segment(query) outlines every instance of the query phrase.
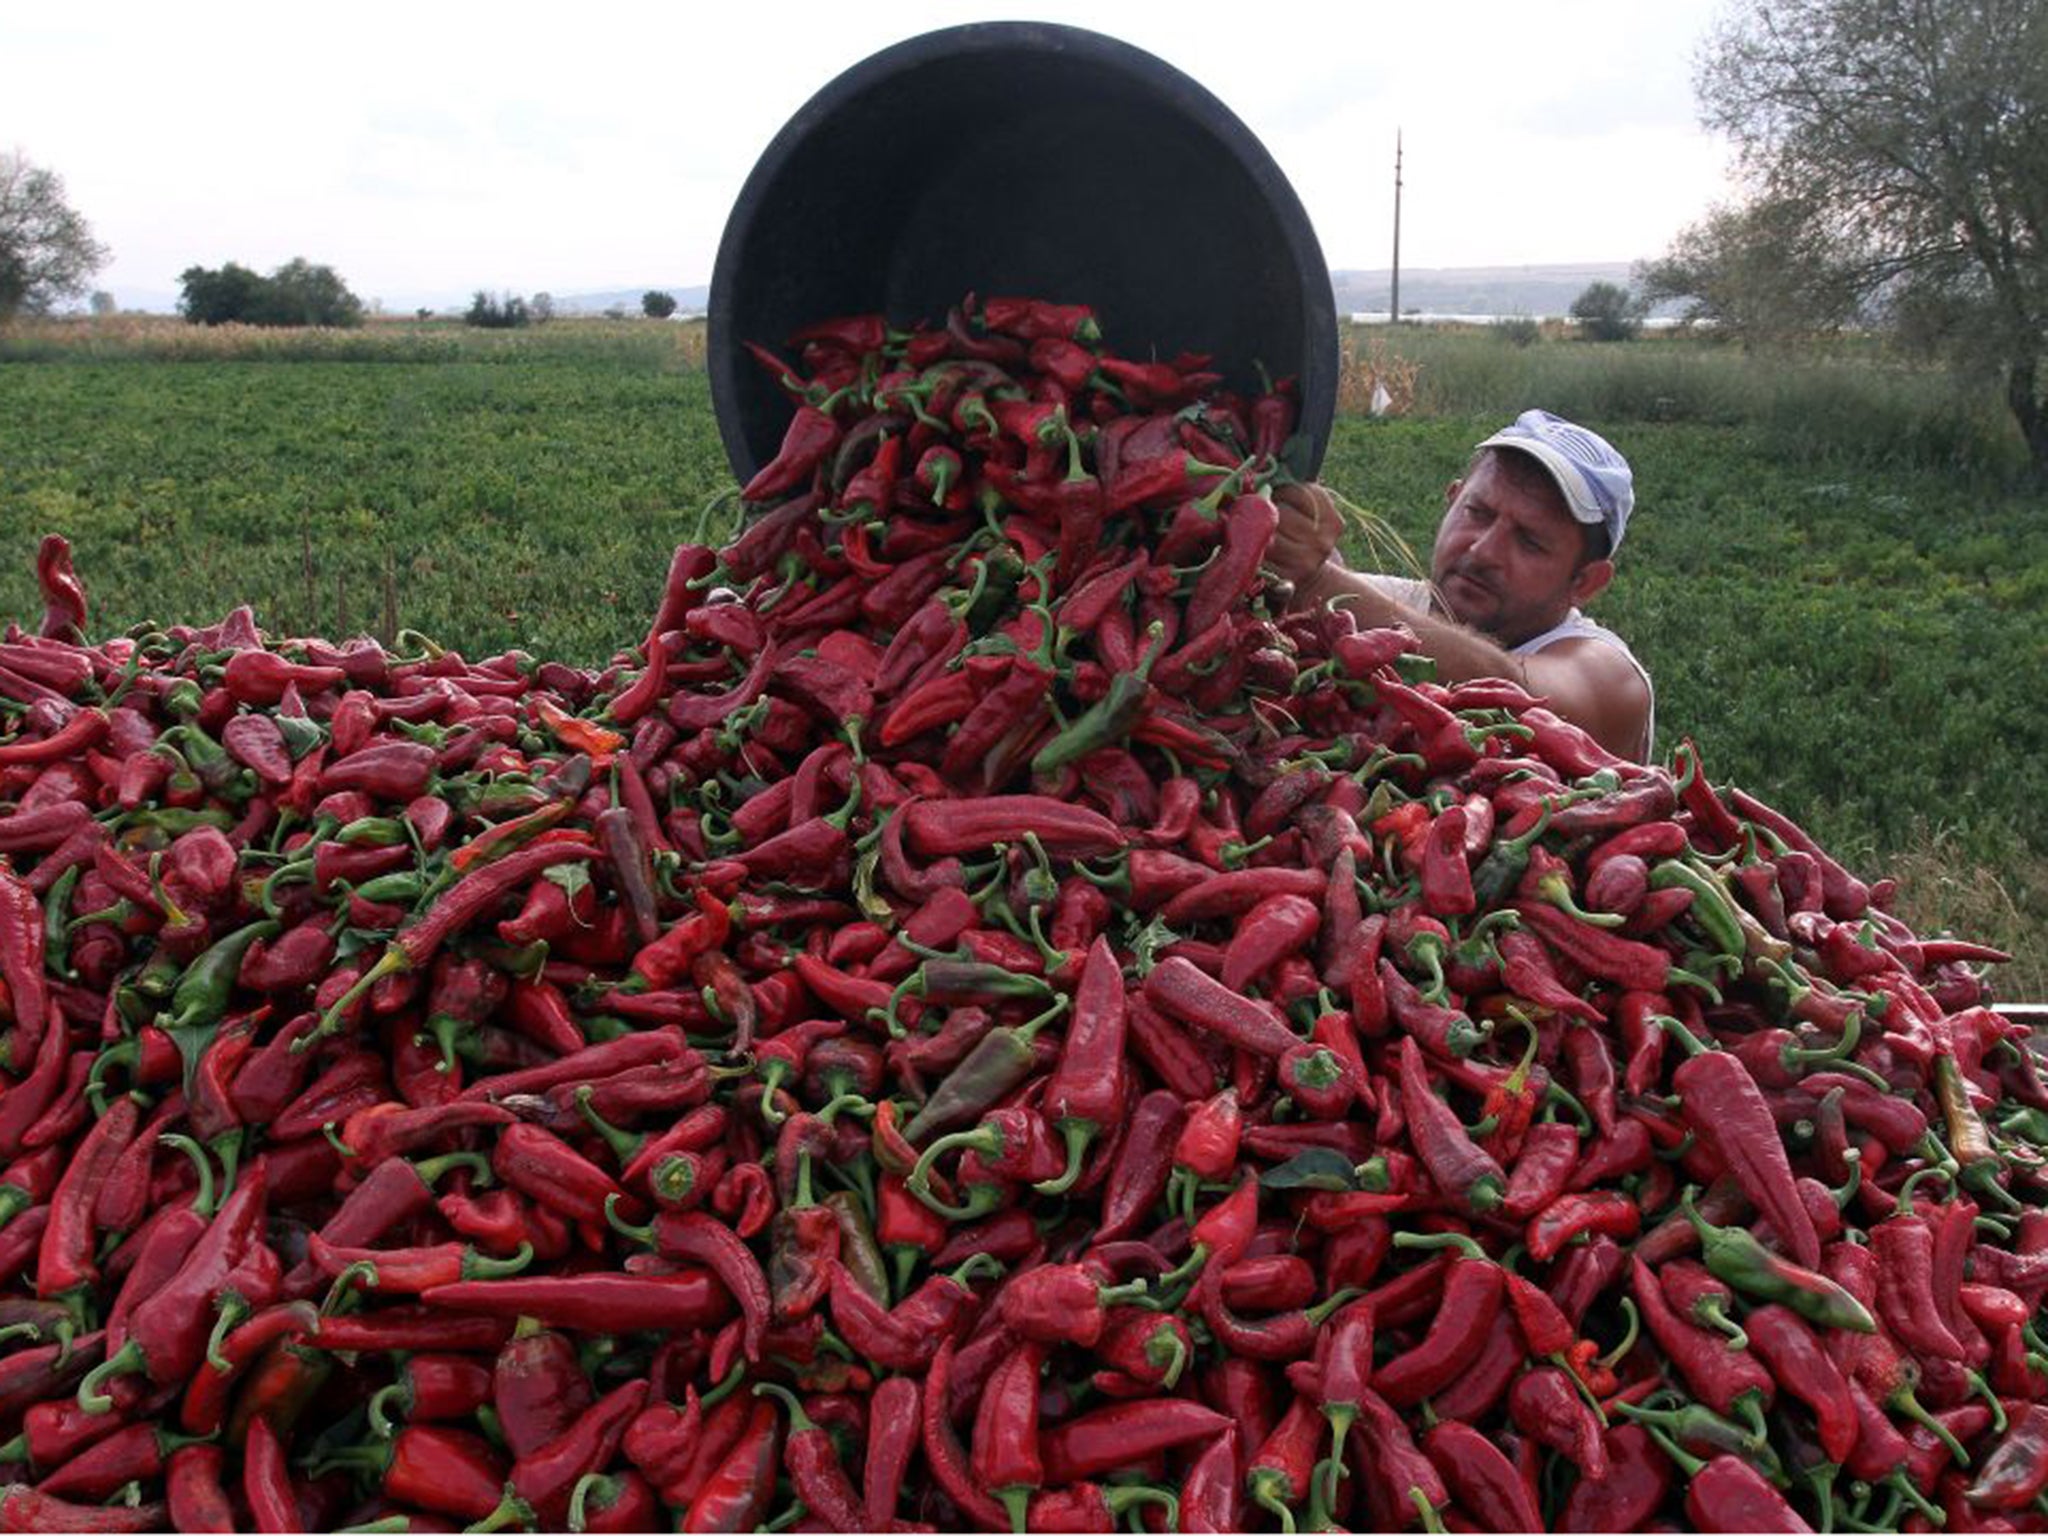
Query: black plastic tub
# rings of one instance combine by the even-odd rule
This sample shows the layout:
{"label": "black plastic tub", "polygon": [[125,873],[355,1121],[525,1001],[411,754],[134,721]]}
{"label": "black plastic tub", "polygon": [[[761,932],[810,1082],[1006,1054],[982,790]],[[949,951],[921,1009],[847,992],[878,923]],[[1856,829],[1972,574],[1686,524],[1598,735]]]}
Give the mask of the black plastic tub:
{"label": "black plastic tub", "polygon": [[939,320],[970,291],[1092,304],[1110,348],[1129,357],[1208,351],[1237,388],[1256,389],[1259,367],[1300,380],[1301,426],[1317,465],[1328,440],[1338,369],[1333,291],[1318,241],[1293,187],[1248,128],[1208,90],[1156,57],[1100,33],[1041,23],[983,23],[923,34],[867,58],[825,86],[785,125],[758,160],[729,216],[715,264],[709,306],[709,369],[718,424],[731,465],[742,482],[775,453],[791,411],[785,396],[741,347],[748,340],[777,349],[797,327],[831,316],[880,310],[899,324]]}

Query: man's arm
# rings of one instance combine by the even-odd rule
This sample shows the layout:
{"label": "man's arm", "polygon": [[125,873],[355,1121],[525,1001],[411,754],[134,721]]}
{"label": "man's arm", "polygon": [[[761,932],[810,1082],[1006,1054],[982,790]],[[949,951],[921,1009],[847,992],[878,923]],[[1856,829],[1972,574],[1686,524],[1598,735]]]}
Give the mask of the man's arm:
{"label": "man's arm", "polygon": [[[1449,684],[1481,678],[1507,678],[1546,700],[1552,711],[1582,727],[1612,753],[1638,760],[1643,752],[1651,702],[1647,687],[1633,666],[1611,647],[1591,639],[1566,639],[1528,656],[1510,653],[1482,634],[1443,616],[1408,606],[1383,594],[1368,575],[1346,569],[1334,554],[1334,531],[1324,543],[1325,528],[1305,526],[1322,508],[1303,505],[1324,499],[1300,494],[1308,488],[1292,487],[1283,496],[1283,537],[1276,540],[1272,564],[1277,573],[1294,581],[1296,607],[1336,602],[1355,613],[1364,628],[1403,623],[1415,632],[1421,651],[1436,660],[1441,680]],[[1335,525],[1334,507],[1327,507],[1331,530]]]}

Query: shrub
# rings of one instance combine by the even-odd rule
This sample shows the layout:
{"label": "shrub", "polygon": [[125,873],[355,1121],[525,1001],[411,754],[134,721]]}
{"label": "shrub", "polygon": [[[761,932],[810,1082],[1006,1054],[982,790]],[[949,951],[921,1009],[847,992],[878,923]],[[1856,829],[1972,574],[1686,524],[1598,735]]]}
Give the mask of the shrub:
{"label": "shrub", "polygon": [[273,327],[354,327],[361,324],[365,307],[332,268],[295,258],[265,277],[232,261],[215,270],[194,266],[181,273],[180,313],[190,322],[207,325],[242,323]]}
{"label": "shrub", "polygon": [[1491,328],[1493,334],[1501,340],[1512,346],[1523,348],[1533,345],[1539,341],[1542,335],[1540,322],[1529,316],[1512,316],[1501,318],[1493,322]]}
{"label": "shrub", "polygon": [[494,297],[484,290],[479,290],[474,294],[472,303],[464,318],[467,324],[490,329],[507,329],[527,326],[532,317],[528,304],[523,298],[513,295]]}
{"label": "shrub", "polygon": [[1632,295],[1628,288],[1610,282],[1598,281],[1589,285],[1572,303],[1569,313],[1590,339],[1597,341],[1626,341],[1634,338],[1647,311],[1646,303]]}

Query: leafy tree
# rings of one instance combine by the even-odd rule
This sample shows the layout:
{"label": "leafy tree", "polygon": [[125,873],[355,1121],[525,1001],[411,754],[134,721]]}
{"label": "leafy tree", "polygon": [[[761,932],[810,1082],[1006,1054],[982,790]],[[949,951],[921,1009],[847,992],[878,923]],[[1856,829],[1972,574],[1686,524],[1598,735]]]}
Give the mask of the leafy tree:
{"label": "leafy tree", "polygon": [[256,271],[228,261],[220,269],[209,269],[195,265],[181,273],[180,313],[191,323],[210,325],[250,321],[261,303],[264,280]]}
{"label": "leafy tree", "polygon": [[555,302],[551,293],[542,290],[532,296],[530,303],[532,318],[537,322],[545,323],[555,318]]}
{"label": "leafy tree", "polygon": [[524,298],[513,295],[494,297],[485,290],[477,290],[465,318],[466,323],[484,328],[503,329],[522,327],[530,322],[531,312]]}
{"label": "leafy tree", "polygon": [[641,306],[644,314],[650,318],[665,319],[674,314],[678,306],[677,300],[669,293],[658,290],[650,290],[643,295]]}
{"label": "leafy tree", "polygon": [[1743,0],[1705,45],[1695,84],[1706,124],[1734,138],[1762,228],[1793,229],[1810,251],[1831,252],[1839,281],[1908,340],[2001,373],[2006,399],[2039,474],[2048,475],[2048,22],[2041,0]]}
{"label": "leafy tree", "polygon": [[1809,199],[1762,196],[1744,204],[1716,208],[1702,221],[1682,231],[1664,257],[1639,266],[1634,274],[1637,290],[1650,305],[1666,300],[1686,300],[1681,317],[1688,323],[1704,322],[1748,347],[1834,330],[1856,319],[1864,306],[1856,278],[1817,220]]}
{"label": "leafy tree", "polygon": [[1569,313],[1591,339],[1598,341],[1626,341],[1636,336],[1649,304],[1632,294],[1627,287],[1605,281],[1596,281],[1585,288],[1572,303]]}
{"label": "leafy tree", "polygon": [[55,173],[35,166],[17,154],[0,152],[0,322],[20,313],[43,314],[62,301],[85,293],[90,276],[109,261],[108,249],[93,238],[88,223],[66,203],[62,181]]}
{"label": "leafy tree", "polygon": [[113,294],[106,290],[94,290],[90,296],[89,307],[92,314],[98,317],[107,317],[116,315],[119,309],[118,302]]}
{"label": "leafy tree", "polygon": [[363,305],[331,268],[294,258],[266,277],[230,261],[217,270],[194,266],[181,273],[180,313],[190,322],[211,325],[234,322],[268,326],[358,326],[363,319]]}
{"label": "leafy tree", "polygon": [[295,258],[277,269],[267,280],[254,315],[250,317],[257,324],[284,326],[328,326],[349,327],[361,324],[364,312],[363,305],[329,266],[311,264],[303,258]]}

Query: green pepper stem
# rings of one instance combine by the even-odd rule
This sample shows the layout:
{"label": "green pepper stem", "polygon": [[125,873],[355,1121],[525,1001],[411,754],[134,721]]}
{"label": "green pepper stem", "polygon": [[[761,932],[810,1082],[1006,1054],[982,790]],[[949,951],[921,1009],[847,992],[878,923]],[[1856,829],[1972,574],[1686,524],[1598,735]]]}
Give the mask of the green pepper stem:
{"label": "green pepper stem", "polygon": [[801,1433],[818,1428],[793,1393],[775,1383],[763,1382],[755,1385],[751,1390],[754,1396],[771,1395],[782,1401],[790,1415],[790,1431],[792,1435]]}
{"label": "green pepper stem", "polygon": [[140,1344],[131,1338],[116,1352],[88,1373],[79,1384],[76,1399],[81,1410],[89,1414],[104,1414],[112,1411],[115,1405],[112,1397],[101,1390],[105,1384],[119,1376],[143,1371],[146,1364]]}
{"label": "green pepper stem", "polygon": [[1392,1238],[1394,1246],[1406,1249],[1423,1250],[1457,1249],[1463,1258],[1485,1260],[1488,1256],[1483,1247],[1466,1234],[1453,1232],[1428,1233],[1396,1232]]}
{"label": "green pepper stem", "polygon": [[202,1146],[181,1133],[167,1132],[158,1137],[160,1145],[169,1145],[186,1154],[191,1159],[198,1174],[199,1184],[192,1208],[197,1215],[210,1218],[215,1212],[215,1183],[212,1163]]}
{"label": "green pepper stem", "polygon": [[1602,1368],[1609,1369],[1618,1364],[1634,1346],[1640,1334],[1641,1318],[1632,1298],[1623,1297],[1619,1304],[1626,1316],[1625,1332],[1619,1343],[1605,1355],[1599,1357],[1597,1362]]}
{"label": "green pepper stem", "polygon": [[611,1125],[593,1105],[595,1088],[588,1083],[577,1088],[574,1098],[576,1108],[581,1118],[607,1143],[620,1167],[630,1164],[645,1142],[645,1136]]}
{"label": "green pepper stem", "polygon": [[1648,1021],[1652,1026],[1660,1028],[1677,1040],[1688,1056],[1701,1056],[1717,1048],[1703,1042],[1675,1018],[1667,1015],[1653,1015]]}
{"label": "green pepper stem", "polygon": [[410,1403],[410,1390],[403,1381],[394,1381],[375,1392],[366,1405],[366,1413],[373,1432],[379,1439],[390,1440],[395,1432],[395,1427],[386,1407],[387,1403],[396,1400]]}
{"label": "green pepper stem", "polygon": [[220,1312],[207,1341],[205,1359],[212,1368],[224,1374],[232,1373],[233,1364],[220,1353],[220,1348],[229,1333],[250,1315],[251,1308],[245,1298],[231,1292],[221,1299]]}
{"label": "green pepper stem", "polygon": [[1059,1122],[1064,1144],[1065,1165],[1060,1176],[1033,1184],[1034,1191],[1049,1196],[1065,1195],[1078,1180],[1084,1163],[1087,1150],[1101,1129],[1092,1122],[1078,1119],[1066,1119]]}

